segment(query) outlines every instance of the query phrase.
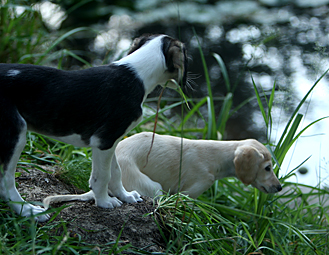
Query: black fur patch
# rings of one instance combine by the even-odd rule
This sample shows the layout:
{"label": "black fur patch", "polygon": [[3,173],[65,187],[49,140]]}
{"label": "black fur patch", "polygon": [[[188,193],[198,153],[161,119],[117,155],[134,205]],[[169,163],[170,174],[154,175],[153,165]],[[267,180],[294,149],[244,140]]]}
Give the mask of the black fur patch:
{"label": "black fur patch", "polygon": [[[127,66],[114,64],[75,71],[65,71],[42,66],[11,64],[0,64],[0,106],[13,113],[15,105],[19,113],[25,120],[29,128],[41,134],[57,136],[67,136],[75,133],[81,135],[82,140],[89,144],[91,135],[97,135],[101,141],[99,148],[103,150],[111,148],[116,140],[123,135],[130,124],[142,115],[142,110],[141,106],[145,91],[143,83],[139,77]],[[0,116],[0,141],[5,139],[1,123],[2,116]],[[14,75],[8,75],[9,70],[17,70],[21,72]],[[7,98],[11,103],[6,103],[2,98]],[[14,122],[15,114],[11,114]],[[10,135],[7,139],[11,139]],[[15,128],[13,123],[12,128]]]}
{"label": "black fur patch", "polygon": [[[8,163],[14,152],[14,149],[19,139],[20,134],[25,125],[25,124],[21,117],[20,117],[16,108],[12,101],[4,97],[3,96],[0,89],[0,165],[3,164],[5,169]],[[1,172],[0,175],[1,177]]]}

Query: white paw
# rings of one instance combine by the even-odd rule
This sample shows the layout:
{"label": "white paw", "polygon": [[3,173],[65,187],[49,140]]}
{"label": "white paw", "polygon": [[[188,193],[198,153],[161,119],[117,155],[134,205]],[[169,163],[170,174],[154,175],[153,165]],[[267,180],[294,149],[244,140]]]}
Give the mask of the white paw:
{"label": "white paw", "polygon": [[[27,217],[34,216],[35,220],[39,222],[44,222],[48,220],[50,218],[48,214],[44,214],[43,213],[47,210],[38,206],[34,206],[28,203],[25,203],[21,209],[20,214],[22,216]],[[42,214],[41,216],[38,214]]]}
{"label": "white paw", "polygon": [[49,220],[50,218],[51,217],[47,214],[43,214],[43,215],[36,216],[35,219],[36,221],[41,222],[45,222]]}
{"label": "white paw", "polygon": [[115,197],[106,196],[108,197],[101,199],[95,199],[96,202],[96,206],[104,208],[107,208],[112,209],[116,207],[120,207],[122,204],[122,202],[118,199]]}
{"label": "white paw", "polygon": [[121,201],[123,201],[127,203],[135,203],[143,201],[141,197],[140,198],[140,194],[136,191],[132,191],[130,192],[124,191],[117,195]]}

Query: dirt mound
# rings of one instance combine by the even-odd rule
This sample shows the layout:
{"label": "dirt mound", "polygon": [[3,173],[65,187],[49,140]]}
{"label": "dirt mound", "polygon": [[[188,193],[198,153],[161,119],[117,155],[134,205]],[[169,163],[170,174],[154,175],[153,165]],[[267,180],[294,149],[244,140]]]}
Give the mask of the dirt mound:
{"label": "dirt mound", "polygon": [[[104,209],[95,206],[94,201],[86,202],[75,202],[65,203],[70,206],[63,209],[55,221],[63,220],[67,222],[67,229],[71,235],[79,234],[87,243],[98,244],[105,244],[115,241],[123,228],[120,238],[120,242],[124,245],[129,243],[135,247],[150,252],[157,252],[164,251],[165,244],[160,234],[158,227],[153,218],[149,213],[154,212],[155,209],[153,200],[143,196],[143,201],[136,204],[129,204],[125,203],[120,207],[113,209]],[[20,171],[22,174],[16,180],[20,194],[28,201],[40,201],[49,195],[75,193],[82,193],[73,187],[65,184],[57,179],[52,174],[46,173],[36,169],[29,169],[30,174],[24,171]],[[64,204],[52,204],[53,209]],[[47,169],[47,171],[53,171],[53,169]]]}

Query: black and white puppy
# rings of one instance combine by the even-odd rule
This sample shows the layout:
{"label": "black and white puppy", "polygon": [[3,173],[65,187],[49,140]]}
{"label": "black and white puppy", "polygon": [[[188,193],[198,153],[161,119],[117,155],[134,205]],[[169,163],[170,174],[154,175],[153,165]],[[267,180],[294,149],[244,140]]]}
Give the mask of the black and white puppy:
{"label": "black and white puppy", "polygon": [[[36,132],[76,146],[91,146],[93,151],[92,171],[89,183],[95,195],[96,206],[107,208],[119,207],[123,201],[131,203],[141,201],[140,195],[136,192],[127,192],[122,185],[121,178],[121,172],[114,153],[117,144],[126,133],[138,124],[142,117],[142,105],[144,100],[157,84],[166,85],[171,88],[176,88],[176,84],[184,85],[186,81],[187,67],[187,57],[184,44],[166,35],[148,35],[135,39],[127,56],[109,65],[96,67],[77,71],[65,71],[43,66],[16,64],[0,64],[0,196],[19,214],[26,216],[35,215],[44,211],[44,209],[25,202],[16,189],[14,176],[17,162],[26,142],[26,134],[27,130]],[[34,217],[40,221],[48,220],[48,215],[43,215]],[[108,184],[113,193],[113,197],[108,196]]]}

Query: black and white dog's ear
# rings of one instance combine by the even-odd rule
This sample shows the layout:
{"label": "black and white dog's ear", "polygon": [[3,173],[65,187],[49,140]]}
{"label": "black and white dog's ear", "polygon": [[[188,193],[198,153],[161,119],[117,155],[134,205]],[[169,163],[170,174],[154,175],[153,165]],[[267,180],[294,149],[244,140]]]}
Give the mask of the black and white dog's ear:
{"label": "black and white dog's ear", "polygon": [[166,61],[166,65],[168,69],[169,72],[173,72],[178,69],[179,69],[183,70],[186,64],[185,62],[186,56],[184,56],[185,52],[185,48],[184,44],[179,41],[167,36],[163,38],[163,43],[162,48]]}
{"label": "black and white dog's ear", "polygon": [[184,44],[178,40],[174,39],[170,37],[167,36],[162,39],[163,41],[162,50],[165,57],[166,64],[168,71],[172,73],[177,71],[180,72],[180,76],[183,80],[182,81],[184,85],[186,81],[187,71],[187,64],[188,66],[187,59],[188,61],[186,49]]}
{"label": "black and white dog's ear", "polygon": [[128,52],[128,55],[132,53],[142,47],[145,43],[151,39],[155,35],[149,34],[143,34],[143,35],[133,40],[132,44]]}

